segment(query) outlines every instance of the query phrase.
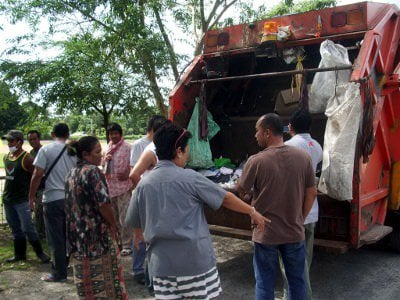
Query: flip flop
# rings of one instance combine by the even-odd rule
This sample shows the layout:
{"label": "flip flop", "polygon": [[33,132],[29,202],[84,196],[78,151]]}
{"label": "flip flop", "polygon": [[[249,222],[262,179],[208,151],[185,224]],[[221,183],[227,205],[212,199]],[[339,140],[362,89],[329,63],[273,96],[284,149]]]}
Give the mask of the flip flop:
{"label": "flip flop", "polygon": [[123,256],[127,256],[131,254],[132,252],[132,250],[130,249],[124,249],[121,251],[121,255]]}
{"label": "flip flop", "polygon": [[40,279],[43,281],[48,282],[66,282],[67,280],[67,278],[59,278],[61,279],[56,278],[51,274],[45,274],[47,275],[43,275]]}

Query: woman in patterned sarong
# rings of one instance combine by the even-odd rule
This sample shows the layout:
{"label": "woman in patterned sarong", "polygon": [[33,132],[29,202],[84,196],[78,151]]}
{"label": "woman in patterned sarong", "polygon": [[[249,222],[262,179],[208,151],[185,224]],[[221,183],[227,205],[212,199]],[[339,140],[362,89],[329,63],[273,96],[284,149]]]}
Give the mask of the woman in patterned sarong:
{"label": "woman in patterned sarong", "polygon": [[75,153],[78,158],[78,165],[71,170],[66,179],[66,196],[65,209],[67,217],[67,239],[68,251],[73,265],[74,281],[77,288],[78,296],[82,299],[127,299],[120,260],[119,246],[117,242],[119,239],[113,214],[105,178],[97,166],[101,164],[102,153],[100,144],[96,137],[87,136],[71,144],[69,151]]}

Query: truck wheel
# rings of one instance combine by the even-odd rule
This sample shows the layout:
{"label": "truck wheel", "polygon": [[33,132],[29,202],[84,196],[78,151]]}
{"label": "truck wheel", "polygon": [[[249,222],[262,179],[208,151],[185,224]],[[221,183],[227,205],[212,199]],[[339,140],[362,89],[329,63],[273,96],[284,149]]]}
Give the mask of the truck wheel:
{"label": "truck wheel", "polygon": [[390,249],[396,252],[400,253],[400,230],[398,229],[396,229],[389,235],[388,240],[389,240],[388,243]]}

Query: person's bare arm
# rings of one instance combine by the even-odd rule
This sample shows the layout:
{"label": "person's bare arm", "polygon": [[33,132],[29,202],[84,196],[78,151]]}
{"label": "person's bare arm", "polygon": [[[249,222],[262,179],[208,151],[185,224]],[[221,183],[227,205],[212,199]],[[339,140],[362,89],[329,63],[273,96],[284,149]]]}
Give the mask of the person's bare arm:
{"label": "person's bare arm", "polygon": [[253,223],[257,225],[257,229],[262,230],[264,230],[265,226],[265,222],[271,222],[271,221],[263,216],[258,212],[255,209],[255,208],[246,203],[232,193],[231,192],[227,192],[223,200],[223,201],[222,205],[227,208],[234,211],[245,214],[248,214],[251,218]]}
{"label": "person's bare arm", "polygon": [[141,240],[144,244],[145,243],[143,235],[143,232],[141,228],[134,228],[134,246],[138,251],[140,247],[139,243]]}
{"label": "person's bare arm", "polygon": [[303,205],[303,211],[302,209],[304,219],[307,217],[312,207],[315,197],[317,194],[317,190],[315,186],[309,188],[307,188],[305,192],[305,197]]}
{"label": "person's bare arm", "polygon": [[129,176],[133,184],[134,189],[135,188],[139,182],[142,174],[147,170],[151,170],[155,165],[157,162],[157,160],[154,154],[151,150],[146,150],[148,151],[143,152],[138,161],[132,169]]}
{"label": "person's bare arm", "polygon": [[36,194],[39,187],[42,179],[44,175],[44,172],[45,170],[41,168],[36,166],[34,169],[32,176],[30,185],[29,198],[29,202],[31,210],[34,210],[34,208],[36,200]]}
{"label": "person's bare arm", "polygon": [[29,154],[27,154],[24,159],[23,161],[23,165],[26,170],[32,174],[34,170],[34,168],[35,168],[33,164],[34,158]]}

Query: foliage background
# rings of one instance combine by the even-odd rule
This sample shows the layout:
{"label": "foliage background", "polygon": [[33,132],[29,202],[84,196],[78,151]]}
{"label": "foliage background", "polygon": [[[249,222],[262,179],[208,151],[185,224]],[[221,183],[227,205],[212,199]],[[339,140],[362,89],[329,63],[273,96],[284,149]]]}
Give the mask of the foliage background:
{"label": "foliage background", "polygon": [[[0,61],[0,133],[12,128],[19,128],[23,130],[36,129],[43,133],[44,138],[48,138],[53,124],[57,122],[69,123],[72,132],[82,132],[104,136],[106,128],[110,121],[120,122],[128,137],[143,134],[147,118],[156,113],[167,115],[168,105],[168,94],[191,58],[181,48],[192,49],[194,55],[201,53],[204,33],[211,28],[252,21],[277,15],[292,13],[336,5],[336,0],[308,0],[296,2],[284,0],[273,6],[260,5],[255,8],[253,1],[239,0],[153,0],[123,1],[91,0],[81,1],[69,0],[26,1],[0,0],[0,14],[7,23],[26,22],[32,31],[10,40],[10,47],[3,52]],[[54,56],[45,55],[50,50]],[[227,14],[229,10],[235,12]]]}

